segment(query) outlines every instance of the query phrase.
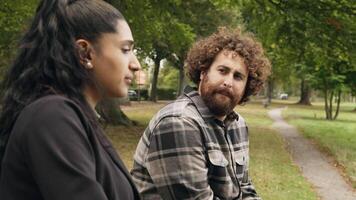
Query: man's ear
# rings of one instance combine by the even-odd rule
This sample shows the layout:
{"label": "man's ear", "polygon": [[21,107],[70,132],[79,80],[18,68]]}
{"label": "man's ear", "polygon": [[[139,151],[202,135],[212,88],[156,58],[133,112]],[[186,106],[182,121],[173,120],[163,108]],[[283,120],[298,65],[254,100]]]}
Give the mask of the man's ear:
{"label": "man's ear", "polygon": [[203,79],[206,75],[206,71],[201,71],[200,76],[200,81],[203,80]]}
{"label": "man's ear", "polygon": [[79,57],[81,64],[87,68],[91,68],[93,67],[91,62],[92,60],[93,47],[92,46],[90,42],[86,40],[82,39],[78,39],[76,42],[77,49],[78,51]]}

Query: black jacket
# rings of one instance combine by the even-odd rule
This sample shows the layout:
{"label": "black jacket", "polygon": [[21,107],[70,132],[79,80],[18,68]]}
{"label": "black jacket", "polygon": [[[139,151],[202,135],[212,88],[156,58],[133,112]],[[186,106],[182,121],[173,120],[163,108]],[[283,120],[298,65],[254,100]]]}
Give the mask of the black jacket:
{"label": "black jacket", "polygon": [[67,98],[57,95],[51,95],[39,99],[24,108],[16,121],[11,133],[2,164],[2,169],[0,179],[0,200],[7,200],[101,200],[126,200],[139,199],[138,193],[123,163],[101,129],[94,129],[89,123],[87,118],[77,104]]}

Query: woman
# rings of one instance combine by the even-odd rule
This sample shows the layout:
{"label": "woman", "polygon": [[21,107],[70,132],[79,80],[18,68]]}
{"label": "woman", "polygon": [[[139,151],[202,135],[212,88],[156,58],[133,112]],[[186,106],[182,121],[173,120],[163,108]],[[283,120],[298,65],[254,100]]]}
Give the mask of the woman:
{"label": "woman", "polygon": [[94,109],[98,101],[107,96],[112,97],[122,97],[126,95],[135,71],[141,67],[133,52],[133,40],[130,28],[118,10],[101,0],[43,0],[39,6],[31,26],[20,43],[19,53],[3,84],[5,93],[0,120],[0,148],[1,169],[0,184],[0,196],[1,200],[42,199],[88,200],[121,199],[127,200],[140,198],[124,165],[116,153],[113,147],[103,133],[98,123],[97,115]]}

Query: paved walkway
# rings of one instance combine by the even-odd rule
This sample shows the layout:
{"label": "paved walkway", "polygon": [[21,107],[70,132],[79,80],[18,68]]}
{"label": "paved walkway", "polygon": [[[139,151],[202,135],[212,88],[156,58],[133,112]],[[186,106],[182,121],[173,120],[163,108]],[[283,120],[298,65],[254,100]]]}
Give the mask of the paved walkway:
{"label": "paved walkway", "polygon": [[268,115],[275,121],[273,125],[280,133],[287,143],[288,148],[292,156],[293,161],[298,165],[302,173],[313,186],[322,200],[356,200],[356,194],[339,173],[337,169],[333,166],[328,158],[322,154],[306,139],[299,134],[296,128],[286,123],[283,119],[281,115],[282,108],[270,110]]}

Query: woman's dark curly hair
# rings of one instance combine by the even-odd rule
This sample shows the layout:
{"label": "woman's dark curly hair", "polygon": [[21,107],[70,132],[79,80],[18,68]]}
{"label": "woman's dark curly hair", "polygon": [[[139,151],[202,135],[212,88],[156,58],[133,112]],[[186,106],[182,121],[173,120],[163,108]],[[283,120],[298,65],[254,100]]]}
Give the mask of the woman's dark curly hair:
{"label": "woman's dark curly hair", "polygon": [[199,85],[201,71],[208,71],[215,58],[221,51],[225,50],[234,51],[244,59],[244,62],[248,69],[249,74],[244,95],[238,104],[246,103],[249,99],[249,96],[257,94],[263,87],[265,81],[270,74],[271,69],[271,65],[268,59],[265,55],[261,44],[255,40],[251,33],[242,33],[240,29],[231,30],[221,26],[216,33],[195,43],[188,53],[187,58],[185,61],[185,65],[188,76],[195,84]]}

